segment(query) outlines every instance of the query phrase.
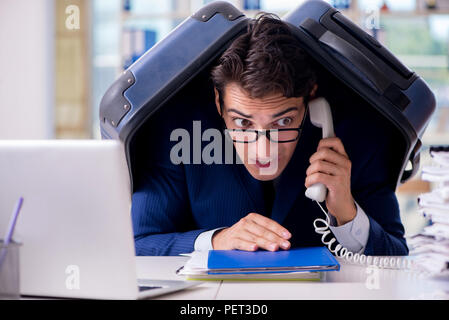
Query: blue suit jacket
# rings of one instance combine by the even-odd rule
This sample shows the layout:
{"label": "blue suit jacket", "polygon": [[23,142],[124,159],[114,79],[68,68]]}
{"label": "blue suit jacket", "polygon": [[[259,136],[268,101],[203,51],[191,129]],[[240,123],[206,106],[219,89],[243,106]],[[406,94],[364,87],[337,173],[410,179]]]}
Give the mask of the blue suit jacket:
{"label": "blue suit jacket", "polygon": [[[287,228],[292,233],[291,246],[321,246],[320,236],[314,232],[313,220],[323,215],[316,203],[305,197],[305,173],[309,164],[308,159],[316,150],[318,142],[321,138],[321,129],[314,127],[307,118],[303,132],[290,162],[280,177],[271,215],[264,212],[264,199],[260,182],[253,178],[242,164],[187,164],[173,165],[170,160],[170,149],[176,142],[170,142],[170,132],[176,128],[186,128],[192,136],[192,120],[201,120],[202,131],[208,128],[221,128],[222,124],[214,105],[210,103],[195,105],[178,101],[176,105],[166,106],[152,118],[146,128],[141,129],[138,148],[138,174],[134,180],[135,187],[132,199],[132,217],[137,255],[175,255],[193,251],[196,238],[202,232],[220,227],[231,226],[249,213],[254,212],[268,216]],[[391,181],[392,174],[388,156],[395,147],[391,141],[392,132],[384,125],[378,125],[385,120],[373,113],[361,120],[351,108],[340,107],[337,112],[331,102],[336,135],[341,139],[352,162],[351,185],[353,197],[369,217],[370,229],[365,255],[407,255],[408,251],[404,237],[404,229],[400,220],[399,207]]]}

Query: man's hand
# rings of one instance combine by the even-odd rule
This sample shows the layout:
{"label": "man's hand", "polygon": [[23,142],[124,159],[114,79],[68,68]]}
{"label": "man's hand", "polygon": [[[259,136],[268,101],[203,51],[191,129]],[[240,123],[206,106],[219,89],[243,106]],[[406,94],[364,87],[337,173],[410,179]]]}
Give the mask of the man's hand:
{"label": "man's hand", "polygon": [[228,250],[237,249],[247,251],[254,251],[260,248],[272,251],[276,251],[281,248],[286,250],[290,248],[290,242],[288,240],[291,236],[290,232],[275,221],[257,213],[249,213],[248,215],[241,219],[231,227],[220,230],[215,233],[212,238],[212,245],[214,250]]}
{"label": "man's hand", "polygon": [[305,186],[308,187],[317,183],[322,183],[327,187],[328,191],[326,199],[326,205],[330,214],[336,218],[338,225],[342,225],[354,219],[356,215],[357,211],[354,200],[352,196],[350,183],[351,177],[351,162],[340,139],[338,138],[328,138],[321,140],[317,148],[317,152],[313,154],[309,160],[310,164],[306,172]]}

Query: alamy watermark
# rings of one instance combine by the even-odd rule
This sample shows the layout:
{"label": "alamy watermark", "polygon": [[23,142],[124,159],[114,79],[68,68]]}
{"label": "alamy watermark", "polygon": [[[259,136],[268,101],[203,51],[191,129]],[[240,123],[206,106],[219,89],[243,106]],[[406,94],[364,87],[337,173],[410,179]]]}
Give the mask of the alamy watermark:
{"label": "alamy watermark", "polygon": [[[268,140],[262,143],[257,142],[243,143],[235,143],[236,147],[240,147],[241,151],[234,158],[234,143],[230,137],[222,131],[215,128],[209,128],[203,131],[201,128],[201,121],[193,121],[192,135],[185,128],[178,128],[173,130],[170,135],[170,141],[177,142],[170,150],[170,159],[173,164],[204,164],[208,165],[215,164],[255,164],[259,161],[258,158],[262,155],[266,164],[259,168],[260,175],[271,175],[276,173],[278,168],[278,144]],[[203,148],[203,142],[208,142]]]}
{"label": "alamy watermark", "polygon": [[365,285],[367,289],[372,290],[376,290],[380,289],[380,272],[379,267],[378,267],[374,265],[370,265],[372,266],[368,266],[365,270],[365,273],[368,275],[365,281]]}
{"label": "alamy watermark", "polygon": [[67,16],[65,21],[65,25],[68,30],[79,30],[80,28],[80,10],[78,6],[76,5],[69,5],[68,7],[67,5],[65,12]]}
{"label": "alamy watermark", "polygon": [[65,270],[65,274],[67,275],[65,282],[66,289],[71,290],[80,290],[80,267],[77,265],[68,265]]}
{"label": "alamy watermark", "polygon": [[365,9],[364,16],[364,27],[369,30],[379,30],[380,28],[380,10],[378,6],[373,4],[374,5],[369,6]]}

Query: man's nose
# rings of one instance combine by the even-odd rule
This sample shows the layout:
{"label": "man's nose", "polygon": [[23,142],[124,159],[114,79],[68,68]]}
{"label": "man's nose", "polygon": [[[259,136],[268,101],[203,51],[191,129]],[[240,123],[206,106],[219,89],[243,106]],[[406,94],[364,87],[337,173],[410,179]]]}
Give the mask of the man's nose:
{"label": "man's nose", "polygon": [[259,136],[256,142],[255,143],[255,152],[258,158],[264,159],[265,158],[270,157],[270,153],[271,149],[272,148],[271,143],[266,134],[259,134]]}

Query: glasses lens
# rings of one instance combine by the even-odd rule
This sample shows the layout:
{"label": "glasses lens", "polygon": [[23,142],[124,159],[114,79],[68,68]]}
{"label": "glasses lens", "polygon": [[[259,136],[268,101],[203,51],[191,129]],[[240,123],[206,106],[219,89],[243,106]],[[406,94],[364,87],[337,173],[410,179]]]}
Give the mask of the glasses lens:
{"label": "glasses lens", "polygon": [[[270,140],[273,142],[285,142],[294,141],[298,139],[299,133],[295,128],[291,130],[270,130]],[[234,142],[239,142],[246,143],[255,142],[257,139],[257,132],[251,131],[230,130],[226,130],[229,135]]]}
{"label": "glasses lens", "polygon": [[227,130],[228,133],[231,138],[234,142],[239,142],[246,143],[256,141],[257,137],[257,132],[245,131],[231,130]]}
{"label": "glasses lens", "polygon": [[293,141],[297,139],[299,134],[298,130],[294,129],[290,130],[272,130],[270,131],[270,135],[271,141],[276,142],[284,142]]}

